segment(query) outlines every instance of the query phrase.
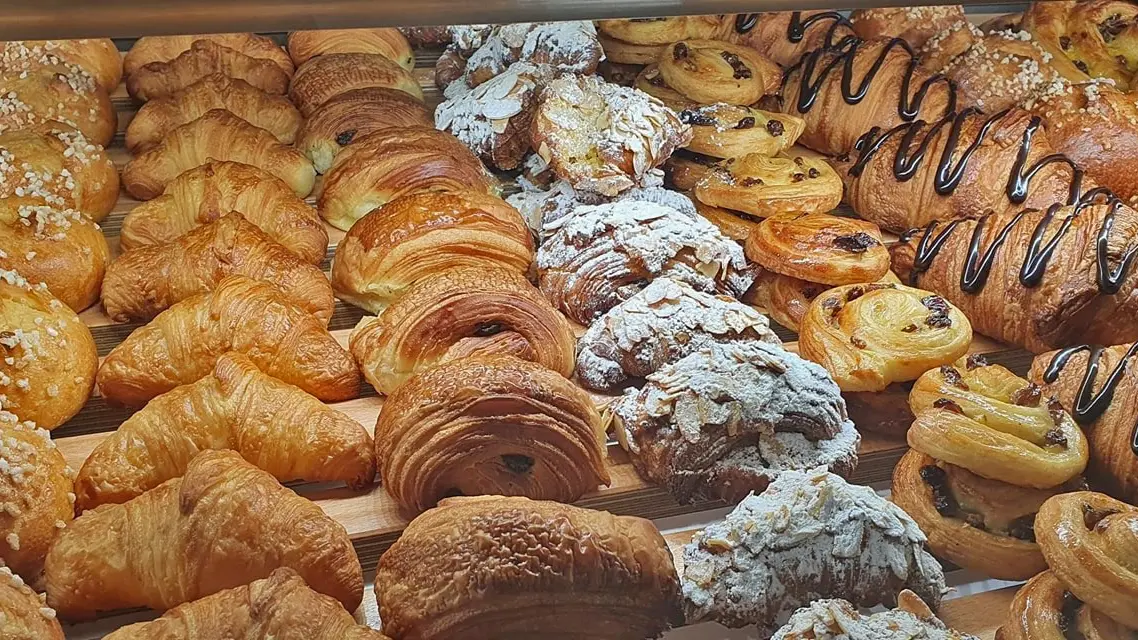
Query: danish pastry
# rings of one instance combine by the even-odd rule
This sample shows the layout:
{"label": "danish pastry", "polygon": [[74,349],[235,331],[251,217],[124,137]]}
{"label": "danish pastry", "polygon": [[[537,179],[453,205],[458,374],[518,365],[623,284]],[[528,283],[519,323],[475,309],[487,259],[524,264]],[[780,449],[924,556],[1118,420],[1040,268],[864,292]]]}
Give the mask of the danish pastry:
{"label": "danish pastry", "polygon": [[800,215],[783,215],[763,220],[747,238],[744,249],[746,256],[767,270],[809,282],[836,285],[876,282],[889,271],[890,261],[889,253],[882,240],[880,231],[873,223],[821,213]]}
{"label": "danish pastry", "polygon": [[509,356],[474,356],[441,364],[416,374],[391,394],[375,427],[376,454],[382,468],[383,486],[404,509],[419,514],[449,496],[503,495],[570,503],[610,480],[605,464],[605,429],[591,398],[561,375],[537,364]]}
{"label": "danish pastry", "polygon": [[672,43],[661,53],[658,63],[659,70],[667,85],[690,99],[702,104],[724,103],[742,105],[756,104],[763,96],[777,93],[782,74],[778,65],[753,49],[723,41],[690,39]]}
{"label": "danish pastry", "polygon": [[723,235],[742,244],[746,239],[758,226],[762,219],[751,215],[726,209],[719,207],[715,207],[696,201],[695,206],[700,216],[706,219],[718,228]]}
{"label": "danish pastry", "polygon": [[289,88],[289,97],[305,117],[309,117],[322,105],[332,98],[347,91],[370,87],[390,88],[404,92],[422,101],[423,94],[418,82],[403,68],[383,55],[363,53],[333,53],[313,58],[299,68]]}
{"label": "danish pastry", "polygon": [[623,64],[646,65],[654,65],[666,48],[667,44],[653,45],[640,45],[613,38],[603,31],[598,31],[597,40],[603,51],[604,59]]}
{"label": "danish pastry", "polygon": [[718,158],[735,158],[755,153],[768,156],[775,156],[790,148],[804,130],[804,121],[793,116],[769,112],[745,106],[716,103],[680,111],[680,120],[692,126],[692,141],[685,147],[688,151]]}
{"label": "danish pastry", "polygon": [[566,377],[571,375],[574,367],[575,339],[571,326],[521,274],[499,267],[466,267],[441,271],[414,284],[377,318],[364,318],[351,334],[350,347],[366,378],[382,394],[390,394],[414,374],[435,364],[477,353],[514,355],[538,363]]}
{"label": "danish pastry", "polygon": [[1028,32],[1058,60],[1068,60],[1085,76],[1109,78],[1121,91],[1127,91],[1134,87],[1135,73],[1138,69],[1137,28],[1138,9],[1130,3],[1113,0],[1097,0],[1083,3],[1069,2],[1049,3],[1033,2],[1023,14],[1020,25],[1021,29]]}
{"label": "danish pastry", "polygon": [[728,22],[727,16],[719,15],[689,16],[598,20],[596,24],[598,31],[610,37],[632,44],[666,46],[681,40],[692,39],[715,39],[724,35]]}
{"label": "danish pastry", "polygon": [[800,330],[800,325],[814,299],[830,287],[821,284],[809,282],[764,270],[758,277],[748,295],[754,297],[755,303],[772,319],[780,325],[797,332]]}
{"label": "danish pastry", "polygon": [[98,301],[100,288],[109,260],[109,250],[106,239],[96,224],[75,209],[59,209],[49,206],[18,205],[0,198],[0,228],[5,230],[0,235],[0,268],[18,272],[33,284],[45,284],[53,296],[78,313]]}
{"label": "danish pastry", "polygon": [[963,7],[958,5],[938,6],[890,7],[884,8],[860,9],[851,12],[850,21],[857,36],[867,40],[879,37],[897,37],[903,39],[916,49],[922,49],[927,41],[937,34],[958,25],[966,20]]}
{"label": "danish pastry", "polygon": [[78,131],[93,144],[105,146],[112,140],[117,126],[117,115],[106,90],[98,85],[92,77],[74,68],[63,65],[43,66],[35,65],[28,68],[0,69],[0,126],[6,129],[39,127],[58,128],[63,125]]}
{"label": "danish pastry", "polygon": [[61,425],[78,413],[90,396],[98,363],[95,343],[90,331],[74,312],[52,295],[43,284],[32,285],[17,272],[0,269],[0,354],[4,355],[0,363],[0,408],[21,421],[30,421],[49,431]]}
{"label": "danish pastry", "polygon": [[80,133],[67,127],[58,128],[48,126],[29,129],[17,128],[0,131],[0,197],[7,201],[5,206],[34,205],[78,210],[95,222],[102,221],[114,207],[119,195],[119,178],[117,169],[105,151],[100,147],[93,145]]}
{"label": "danish pastry", "polygon": [[126,85],[129,94],[136,99],[145,101],[170,96],[213,74],[220,74],[241,80],[268,94],[283,95],[288,91],[291,74],[274,61],[246,55],[242,50],[232,48],[212,39],[197,39],[185,50],[169,61],[148,63],[127,74]]}
{"label": "danish pastry", "polygon": [[138,38],[122,60],[124,75],[129,76],[139,71],[144,65],[156,62],[169,62],[191,48],[196,41],[209,41],[237,51],[248,57],[272,62],[290,77],[296,69],[287,53],[269,37],[246,33],[221,34],[162,36],[149,36]]}
{"label": "danish pastry", "polygon": [[668,86],[660,73],[654,57],[651,64],[644,67],[637,76],[633,84],[635,88],[655,98],[673,110],[679,112],[684,110],[699,107],[698,103],[689,99],[682,94]]}
{"label": "danish pastry", "polygon": [[[395,637],[434,640],[459,636],[473,640],[518,636],[540,637],[562,633],[565,629],[589,638],[655,638],[670,626],[683,624],[678,578],[666,542],[648,520],[518,497],[449,498],[411,522],[396,543],[381,558],[377,569],[376,594],[385,631]],[[453,575],[470,575],[470,581],[454,581]]]}
{"label": "danish pastry", "polygon": [[[702,180],[715,170],[725,168],[729,159],[722,159],[695,153],[680,148],[669,158],[664,166],[669,185],[675,190],[687,193],[691,193]],[[701,204],[707,205],[696,199]]]}
{"label": "danish pastry", "polygon": [[312,58],[321,55],[343,53],[361,53],[382,55],[409,71],[414,68],[415,58],[409,42],[397,28],[359,28],[357,29],[328,29],[295,31],[288,34],[287,45],[288,53],[295,64],[299,67]]}
{"label": "danish pastry", "polygon": [[890,283],[875,283],[863,285],[845,285],[825,291],[813,301],[800,326],[799,349],[803,357],[822,364],[845,392],[882,391],[891,383],[914,380],[932,368],[953,362],[965,355],[972,340],[972,328],[967,317],[947,300],[930,292]]}
{"label": "danish pastry", "polygon": [[53,609],[46,607],[40,596],[19,577],[13,574],[10,568],[0,566],[0,614],[6,622],[4,630],[7,640],[66,640]]}
{"label": "danish pastry", "polygon": [[903,590],[897,597],[898,605],[896,609],[864,615],[854,606],[846,600],[818,600],[792,614],[786,626],[776,632],[771,640],[874,640],[878,638],[898,637],[923,638],[930,640],[980,640],[974,636],[962,633],[949,628],[935,616],[927,604],[911,591]]}
{"label": "danish pastry", "polygon": [[121,82],[123,73],[123,59],[111,38],[94,38],[87,39],[6,41],[0,44],[0,68],[8,69],[17,68],[25,68],[29,65],[55,66],[60,64],[73,65],[93,77],[95,81],[109,93],[114,91]]}
{"label": "danish pastry", "polygon": [[326,174],[340,150],[357,139],[379,130],[392,127],[433,127],[433,119],[421,101],[400,90],[377,87],[366,87],[340,93],[323,104],[305,121],[297,137],[296,145],[313,163],[318,173]]}
{"label": "danish pastry", "polygon": [[525,275],[533,258],[533,242],[531,234],[517,211],[499,198],[475,191],[421,192],[400,197],[373,211],[354,225],[339,243],[332,267],[332,286],[340,298],[376,314],[392,304],[414,283],[444,268],[472,266],[497,266]]}
{"label": "danish pastry", "polygon": [[1007,623],[998,630],[996,636],[997,640],[1066,640],[1071,637],[1080,640],[1128,640],[1128,636],[1133,638],[1133,631],[1124,627],[1104,614],[1093,609],[1082,602],[1049,570],[1034,577],[1019,589],[1012,603]]}
{"label": "danish pastry", "polygon": [[852,25],[840,11],[773,11],[759,13],[737,14],[734,19],[733,30],[728,36],[731,41],[753,48],[783,67],[790,67],[796,64],[804,54],[812,51],[836,48],[854,37]]}
{"label": "danish pastry", "polygon": [[697,183],[694,189],[695,197],[706,204],[740,211],[760,217],[765,217],[788,213],[828,212],[841,203],[843,187],[841,178],[825,160],[803,157],[770,157],[759,154],[750,154],[718,166]]}

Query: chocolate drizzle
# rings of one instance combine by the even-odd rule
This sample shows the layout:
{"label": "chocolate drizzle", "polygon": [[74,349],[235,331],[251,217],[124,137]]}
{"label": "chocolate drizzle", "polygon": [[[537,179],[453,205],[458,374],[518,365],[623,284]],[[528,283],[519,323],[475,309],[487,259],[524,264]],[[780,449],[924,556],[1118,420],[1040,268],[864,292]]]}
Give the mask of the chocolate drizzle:
{"label": "chocolate drizzle", "polygon": [[833,48],[843,44],[855,36],[848,36],[839,43],[835,44],[833,38],[839,27],[846,26],[852,30],[852,23],[840,13],[836,11],[826,11],[815,14],[803,20],[801,12],[796,11],[792,13],[787,32],[787,39],[792,43],[798,43],[802,41],[811,26],[827,21],[831,22],[824,41],[823,48]]}
{"label": "chocolate drizzle", "polygon": [[[1104,349],[1100,346],[1082,345],[1071,347],[1058,351],[1047,366],[1043,376],[1044,382],[1050,384],[1055,382],[1072,357],[1084,351],[1089,352],[1088,361],[1072,413],[1077,423],[1084,426],[1096,422],[1112,403],[1118,386],[1125,375],[1129,360],[1138,356],[1138,342],[1135,342],[1128,350],[1107,377],[1098,393],[1093,392],[1100,373],[1100,361]],[[1138,424],[1136,424],[1131,439],[1132,452],[1138,456]]]}

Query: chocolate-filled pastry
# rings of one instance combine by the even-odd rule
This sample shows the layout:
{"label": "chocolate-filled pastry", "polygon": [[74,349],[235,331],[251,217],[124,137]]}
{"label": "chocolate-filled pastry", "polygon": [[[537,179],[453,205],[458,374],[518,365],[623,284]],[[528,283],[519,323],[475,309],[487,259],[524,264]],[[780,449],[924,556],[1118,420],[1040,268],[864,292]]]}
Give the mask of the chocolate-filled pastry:
{"label": "chocolate-filled pastry", "polygon": [[328,29],[294,31],[288,34],[287,47],[291,59],[299,67],[312,58],[321,55],[341,53],[361,53],[382,55],[409,71],[414,68],[414,54],[408,41],[397,28],[382,28]]}
{"label": "chocolate-filled pastry", "polygon": [[897,609],[864,615],[853,605],[846,600],[836,599],[816,601],[794,613],[786,625],[775,633],[771,640],[878,640],[884,638],[920,638],[926,640],[980,640],[974,636],[958,632],[948,627],[936,617],[926,603],[912,591],[904,590],[897,596]]}
{"label": "chocolate-filled pastry", "polygon": [[655,59],[641,70],[633,84],[635,88],[655,98],[676,112],[698,107],[698,103],[689,99],[682,94],[668,86],[661,74]]}
{"label": "chocolate-filled pastry", "polygon": [[1138,9],[1132,3],[1113,0],[1096,0],[1089,2],[1033,2],[1023,14],[1020,27],[1028,32],[1058,60],[1069,60],[1084,77],[1071,77],[1072,81],[1087,80],[1086,76],[1098,78],[1109,78],[1120,91],[1128,91],[1134,87],[1135,73],[1138,68]]}
{"label": "chocolate-filled pastry", "polygon": [[1087,432],[1090,445],[1088,476],[1095,488],[1132,503],[1138,502],[1138,404],[1130,401],[1138,392],[1138,343],[1105,347],[1086,345],[1075,346],[1036,356],[1028,378],[1042,387],[1044,395],[1055,397],[1071,410],[1073,417]]}
{"label": "chocolate-filled pastry", "polygon": [[4,632],[6,640],[66,640],[54,610],[46,606],[37,593],[8,567],[0,567],[0,616],[5,622]]}
{"label": "chocolate-filled pastry", "polygon": [[117,127],[117,115],[106,89],[99,86],[91,76],[73,67],[59,64],[0,69],[0,126],[5,129],[42,127],[59,128],[64,125],[82,133],[92,144],[106,146],[112,139]]}
{"label": "chocolate-filled pastry", "polygon": [[124,75],[129,76],[136,73],[144,65],[156,62],[168,62],[191,48],[196,41],[209,41],[240,52],[246,56],[260,60],[270,61],[291,77],[295,68],[287,53],[270,38],[250,33],[231,33],[225,34],[184,35],[168,36],[149,36],[138,38],[122,59]]}
{"label": "chocolate-filled pastry", "polygon": [[392,304],[414,283],[445,268],[472,266],[497,266],[525,275],[533,258],[533,242],[531,234],[517,210],[499,198],[475,191],[433,192],[426,191],[402,196],[375,210],[353,225],[338,245],[331,272],[332,286],[340,298],[375,314]]}
{"label": "chocolate-filled pastry", "polygon": [[226,276],[240,275],[270,283],[280,289],[289,300],[327,325],[335,308],[332,289],[321,268],[301,259],[234,211],[167,244],[152,245],[126,252],[110,265],[103,282],[102,301],[108,315],[115,322],[148,321],[177,302],[211,290]]}
{"label": "chocolate-filled pastry", "polygon": [[1138,213],[1108,196],[1083,199],[1078,206],[1053,205],[1045,211],[1008,211],[976,219],[932,224],[906,237],[891,249],[894,272],[914,285],[936,292],[964,310],[979,332],[1036,353],[1080,343],[1118,344],[1138,340],[1138,269],[1134,269],[1138,250]]}
{"label": "chocolate-filled pastry", "polygon": [[446,97],[452,97],[491,79],[516,62],[526,62],[538,65],[550,65],[560,74],[592,76],[604,55],[592,21],[566,21],[539,23],[518,23],[495,26],[483,37],[476,31],[473,40],[481,40],[480,46],[468,56],[461,77],[446,88]]}
{"label": "chocolate-filled pastry", "polygon": [[329,170],[335,157],[343,148],[357,139],[379,130],[394,127],[433,127],[433,120],[430,113],[421,101],[402,91],[380,87],[366,87],[340,93],[323,104],[305,121],[297,136],[296,146],[312,161],[317,172],[323,174]]}
{"label": "chocolate-filled pastry", "polygon": [[614,38],[600,30],[597,35],[597,40],[604,51],[604,59],[623,64],[646,65],[654,65],[668,44],[650,45],[639,45]]}
{"label": "chocolate-filled pastry", "polygon": [[655,277],[665,276],[682,281],[702,291],[723,293],[738,297],[744,294],[755,277],[754,270],[748,267],[739,245],[720,234],[717,228],[702,218],[689,216],[669,207],[649,202],[619,201],[608,204],[578,207],[569,215],[549,224],[546,230],[551,234],[538,250],[536,261],[541,289],[557,308],[574,320],[586,325],[642,289]]}
{"label": "chocolate-filled pastry", "polygon": [[755,50],[744,46],[717,40],[687,39],[671,44],[660,55],[658,65],[660,73],[668,85],[688,98],[702,104],[722,103],[748,105],[758,102],[763,96],[776,93],[781,79],[781,70],[778,65]]}
{"label": "chocolate-filled pastry", "polygon": [[442,270],[415,283],[377,318],[364,318],[351,334],[350,348],[368,381],[382,394],[390,394],[414,374],[433,365],[478,353],[514,355],[543,365],[566,377],[573,374],[575,339],[571,326],[522,275],[499,266],[482,266]]}
{"label": "chocolate-filled pastry", "polygon": [[972,328],[967,317],[944,298],[927,291],[890,283],[841,285],[824,292],[813,301],[800,326],[799,349],[803,356],[823,365],[843,390],[849,392],[882,391],[891,383],[915,380],[923,373],[939,365],[950,364],[966,354],[972,339]]}
{"label": "chocolate-filled pastry", "polygon": [[822,213],[801,215],[783,215],[763,220],[747,238],[745,246],[746,256],[767,270],[810,282],[837,285],[876,282],[889,272],[890,258],[879,229],[873,223]]}
{"label": "chocolate-filled pastry", "polygon": [[718,296],[698,291],[681,281],[661,276],[639,292],[611,309],[592,324],[578,342],[576,373],[581,383],[588,388],[601,391],[617,389],[630,378],[643,378],[665,366],[714,343],[733,342],[782,344],[770,329],[767,319],[752,308],[729,296]]}
{"label": "chocolate-filled pastry", "polygon": [[551,82],[545,87],[532,122],[532,142],[535,149],[557,175],[569,181],[573,187],[612,197],[634,186],[644,186],[645,175],[666,160],[674,150],[687,144],[691,138],[690,127],[682,123],[675,113],[659,102],[633,89],[607,83],[597,77],[566,75]]}
{"label": "chocolate-filled pastry", "polygon": [[300,67],[293,78],[288,92],[289,97],[305,117],[309,117],[322,105],[334,97],[347,91],[370,87],[379,87],[400,90],[422,101],[423,95],[422,90],[417,81],[410,73],[383,55],[364,53],[335,53],[320,56],[310,60]]}
{"label": "chocolate-filled pastry", "polygon": [[119,195],[119,175],[114,163],[102,148],[91,144],[83,134],[66,126],[57,123],[25,128],[12,128],[0,132],[0,196],[8,208],[24,205],[43,206],[77,210],[96,222],[101,222],[114,207]]}
{"label": "chocolate-filled pastry", "polygon": [[692,39],[715,39],[724,36],[731,17],[722,15],[700,15],[698,16],[685,16],[621,19],[597,20],[596,25],[598,32],[627,43],[642,45],[666,46],[681,40]]}
{"label": "chocolate-filled pastry", "polygon": [[317,202],[319,214],[333,226],[346,231],[359,219],[371,211],[400,196],[419,191],[447,191],[470,190],[493,192],[498,187],[479,159],[463,144],[452,136],[429,127],[394,127],[379,130],[365,136],[355,138],[350,145],[340,150],[324,178]]}
{"label": "chocolate-filled pastry", "polygon": [[76,312],[86,309],[99,299],[99,291],[109,260],[109,250],[106,238],[96,223],[74,209],[59,209],[49,206],[20,205],[7,199],[0,200],[0,268],[18,272],[31,283],[46,285],[51,294]]}
{"label": "chocolate-filled pastry", "polygon": [[793,116],[764,111],[750,107],[727,104],[722,102],[680,111],[680,120],[692,126],[692,139],[685,149],[689,151],[719,158],[731,158],[745,156],[752,153],[769,156],[774,156],[790,148],[802,133],[805,125],[804,121]]}
{"label": "chocolate-filled pastry", "polygon": [[1034,577],[1019,589],[1011,605],[1007,622],[997,630],[996,640],[1132,640],[1134,632],[1084,603],[1071,593],[1052,571],[1046,571]]}
{"label": "chocolate-filled pastry", "polygon": [[718,228],[723,235],[742,244],[746,239],[758,226],[761,219],[745,213],[708,205],[697,200],[695,204],[698,213]]}
{"label": "chocolate-filled pastry", "polygon": [[667,161],[664,166],[665,173],[669,186],[678,191],[688,193],[693,192],[698,184],[715,169],[724,168],[729,164],[732,159],[722,159],[695,153],[679,148]]}
{"label": "chocolate-filled pastry", "polygon": [[32,284],[17,272],[0,268],[0,356],[0,387],[4,390],[0,408],[21,421],[30,421],[49,431],[64,423],[80,411],[90,396],[98,363],[97,352],[92,334],[75,312],[50,293],[43,283]]}
{"label": "chocolate-filled pastry", "polygon": [[842,201],[842,179],[825,160],[801,156],[789,157],[770,157],[755,153],[721,164],[698,183],[694,190],[696,198],[707,204],[737,210],[760,217],[792,213],[829,212]]}
{"label": "chocolate-filled pastry", "polygon": [[896,604],[896,594],[907,588],[934,607],[938,607],[946,587],[941,565],[924,550],[925,537],[915,522],[896,506],[867,487],[850,484],[821,468],[805,472],[785,470],[762,494],[746,497],[725,519],[702,530],[684,549],[683,590],[689,623],[712,620],[733,628],[757,624],[759,637],[767,637],[787,621],[793,611],[818,599],[840,596],[859,608]]}
{"label": "chocolate-filled pastry", "polygon": [[959,5],[898,7],[860,9],[851,12],[850,21],[857,36],[867,40],[882,36],[902,38],[916,49],[920,50],[931,37],[966,20],[963,7]]}
{"label": "chocolate-filled pastry", "polygon": [[831,48],[853,36],[852,24],[839,11],[775,11],[758,13],[736,14],[728,40],[753,48],[782,66],[787,67],[794,65],[805,53],[824,48]]}
{"label": "chocolate-filled pastry", "polygon": [[8,41],[0,43],[0,68],[9,69],[16,68],[21,69],[33,66],[52,66],[61,63],[77,67],[94,78],[96,82],[108,92],[113,92],[121,82],[123,71],[123,58],[111,38],[91,38],[87,39],[48,40],[28,40]]}
{"label": "chocolate-filled pastry", "polygon": [[414,375],[390,395],[376,425],[376,454],[382,471],[383,487],[409,513],[420,513],[435,506],[439,500],[450,496],[503,495],[570,503],[611,480],[605,465],[605,428],[591,398],[563,376],[542,366],[510,356],[476,355],[440,364]]}
{"label": "chocolate-filled pastry", "polygon": [[[377,569],[376,596],[386,632],[397,638],[489,640],[493,638],[556,636],[571,628],[573,635],[606,640],[658,637],[665,629],[684,623],[678,579],[667,544],[649,520],[517,497],[451,497],[412,521],[397,542],[381,556]],[[453,575],[471,576],[467,582],[454,582]]]}
{"label": "chocolate-filled pastry", "polygon": [[639,390],[631,389],[611,406],[617,438],[629,454],[638,472],[649,481],[664,486],[681,504],[703,499],[719,499],[734,504],[753,492],[762,492],[779,475],[790,470],[804,471],[821,467],[842,476],[848,476],[856,465],[860,436],[849,419],[839,389],[824,369],[772,344],[755,341],[709,344],[648,375],[646,384]]}
{"label": "chocolate-filled pastry", "polygon": [[241,80],[264,92],[282,96],[288,91],[291,74],[274,61],[250,56],[237,49],[225,45],[213,40],[201,39],[194,41],[190,47],[167,62],[151,62],[128,74],[126,78],[126,87],[130,96],[143,101],[170,96],[213,74],[220,74]]}

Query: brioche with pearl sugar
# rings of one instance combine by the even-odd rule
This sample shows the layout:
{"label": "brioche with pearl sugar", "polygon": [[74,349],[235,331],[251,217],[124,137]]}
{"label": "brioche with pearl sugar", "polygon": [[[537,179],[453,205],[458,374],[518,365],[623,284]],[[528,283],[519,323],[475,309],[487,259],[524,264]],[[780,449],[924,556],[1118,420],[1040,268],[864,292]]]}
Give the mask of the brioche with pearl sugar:
{"label": "brioche with pearl sugar", "polygon": [[106,146],[113,139],[117,124],[117,113],[111,103],[107,89],[99,86],[91,76],[73,66],[65,65],[21,65],[0,70],[0,126],[7,128],[26,128],[42,125],[49,125],[56,128],[65,125],[80,132],[93,144]]}
{"label": "brioche with pearl sugar", "polygon": [[90,143],[83,134],[66,126],[50,123],[28,129],[14,128],[0,132],[0,195],[9,207],[20,205],[50,206],[62,209],[75,209],[96,222],[101,222],[114,207],[119,194],[119,176],[114,164],[102,148]]}
{"label": "brioche with pearl sugar", "polygon": [[6,640],[66,640],[54,609],[46,606],[39,595],[8,567],[0,567],[0,619],[5,621],[4,631]]}
{"label": "brioche with pearl sugar", "polygon": [[7,41],[0,44],[0,69],[25,68],[29,65],[56,66],[61,64],[77,67],[94,78],[99,85],[109,92],[117,88],[123,76],[123,59],[111,38],[92,38],[88,39]]}

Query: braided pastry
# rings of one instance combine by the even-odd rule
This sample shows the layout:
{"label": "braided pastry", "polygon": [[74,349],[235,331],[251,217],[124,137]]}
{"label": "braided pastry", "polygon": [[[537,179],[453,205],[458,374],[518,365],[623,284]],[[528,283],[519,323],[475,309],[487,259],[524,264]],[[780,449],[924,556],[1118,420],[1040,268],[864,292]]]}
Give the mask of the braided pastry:
{"label": "braided pastry", "polygon": [[1079,601],[1051,571],[1045,571],[1034,577],[1019,589],[1011,605],[1008,622],[997,630],[996,640],[1133,640],[1135,631],[1124,627],[1104,614]]}
{"label": "braided pastry", "polygon": [[767,270],[806,281],[831,285],[855,284],[879,281],[889,271],[890,259],[879,229],[871,223],[822,213],[773,217],[763,220],[746,239],[745,248],[746,256]]}
{"label": "braided pastry", "polygon": [[1022,18],[1021,28],[1029,32],[1057,59],[1069,59],[1079,71],[1092,77],[1110,78],[1120,90],[1127,91],[1132,87],[1138,67],[1138,8],[1131,2],[1115,0],[1092,0],[1084,2],[1067,1],[1055,2],[1033,2]]}
{"label": "braided pastry", "polygon": [[98,225],[75,209],[60,209],[49,206],[19,205],[16,201],[0,200],[0,269],[16,271],[33,284],[44,283],[53,296],[78,313],[98,301],[100,288],[109,260],[109,246]]}
{"label": "braided pastry", "polygon": [[53,609],[46,607],[39,595],[8,567],[0,567],[0,617],[5,623],[3,631],[5,640],[65,640],[64,634]]}

